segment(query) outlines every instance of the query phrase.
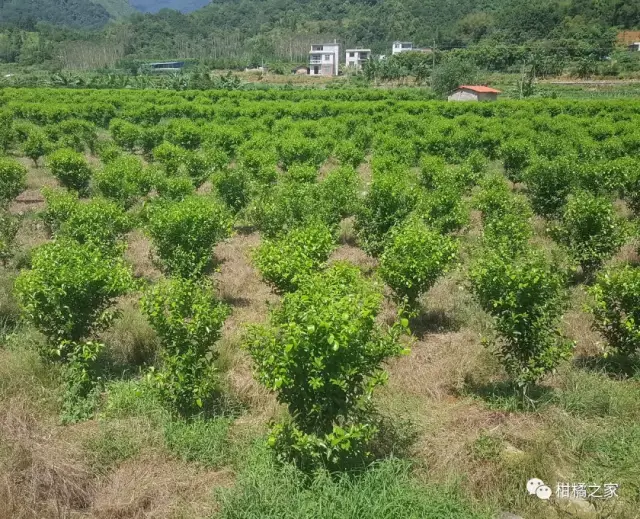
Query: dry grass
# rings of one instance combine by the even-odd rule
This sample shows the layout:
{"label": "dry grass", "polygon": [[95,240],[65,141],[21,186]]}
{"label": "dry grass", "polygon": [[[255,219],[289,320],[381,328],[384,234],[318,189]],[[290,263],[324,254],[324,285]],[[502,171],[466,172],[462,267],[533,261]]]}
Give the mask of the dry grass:
{"label": "dry grass", "polygon": [[213,489],[232,486],[233,474],[229,471],[203,471],[185,463],[158,457],[135,459],[124,463],[100,483],[97,489],[90,516],[96,519],[192,519],[209,517],[216,511],[216,504],[211,494]]}
{"label": "dry grass", "polygon": [[258,273],[251,263],[251,253],[261,243],[257,232],[249,235],[238,234],[217,246],[215,250],[215,257],[219,264],[219,270],[214,276],[218,289],[219,296],[231,306],[232,310],[224,325],[220,344],[221,362],[226,369],[226,382],[235,397],[261,415],[272,416],[277,407],[274,397],[255,381],[249,356],[240,347],[242,336],[248,324],[262,323],[266,321],[270,305],[277,303],[278,298],[266,283],[261,280]]}
{"label": "dry grass", "polygon": [[133,267],[134,276],[147,279],[153,281],[157,281],[161,276],[161,272],[154,263],[153,259],[152,244],[148,237],[139,229],[135,229],[127,236],[127,249],[125,253],[125,258]]}

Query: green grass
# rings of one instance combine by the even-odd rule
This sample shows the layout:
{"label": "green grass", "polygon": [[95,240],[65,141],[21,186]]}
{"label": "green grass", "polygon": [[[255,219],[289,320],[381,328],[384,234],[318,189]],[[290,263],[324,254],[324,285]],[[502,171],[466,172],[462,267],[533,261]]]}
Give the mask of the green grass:
{"label": "green grass", "polygon": [[333,477],[326,473],[320,473],[308,480],[292,466],[279,467],[264,449],[257,448],[248,466],[240,473],[235,487],[218,496],[221,504],[220,519],[359,519],[363,518],[388,519],[479,519],[492,517],[488,510],[479,510],[463,499],[454,487],[438,486],[424,486],[412,477],[409,463],[397,459],[380,462],[358,477],[347,474]]}
{"label": "green grass", "polygon": [[180,420],[169,421],[164,427],[164,438],[166,447],[172,452],[186,461],[195,462],[206,467],[221,467],[228,461],[230,448],[227,438],[230,424],[230,420],[226,418],[202,419],[198,418],[192,421]]}

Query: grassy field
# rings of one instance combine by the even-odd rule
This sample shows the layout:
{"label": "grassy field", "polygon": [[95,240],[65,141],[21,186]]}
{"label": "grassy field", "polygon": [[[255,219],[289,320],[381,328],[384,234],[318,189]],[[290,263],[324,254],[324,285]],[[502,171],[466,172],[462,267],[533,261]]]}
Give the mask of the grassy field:
{"label": "grassy field", "polygon": [[[12,289],[16,276],[30,265],[32,250],[51,239],[41,217],[46,205],[40,189],[60,185],[43,160],[37,166],[16,147],[7,153],[28,168],[27,187],[10,205],[10,213],[21,216],[15,256],[0,272],[0,518],[178,519],[211,518],[418,518],[451,519],[493,518],[506,511],[527,518],[562,519],[572,517],[633,519],[640,517],[640,367],[634,358],[621,364],[615,356],[604,356],[605,340],[592,329],[592,316],[584,309],[590,302],[586,283],[570,285],[570,304],[562,320],[562,330],[577,344],[573,358],[537,385],[532,401],[524,401],[510,386],[504,370],[483,339],[495,337],[492,318],[480,308],[469,288],[468,271],[482,236],[482,215],[473,208],[468,223],[457,233],[461,250],[458,264],[419,299],[419,314],[411,323],[412,336],[405,339],[411,353],[388,362],[389,383],[376,394],[375,403],[382,421],[381,450],[392,453],[361,473],[305,475],[289,464],[279,465],[265,443],[270,422],[286,416],[286,409],[254,379],[251,358],[241,346],[248,323],[265,323],[270,310],[282,297],[260,277],[251,256],[264,238],[258,230],[239,217],[231,237],[218,244],[212,254],[218,269],[206,275],[214,282],[217,296],[232,307],[217,345],[224,398],[215,417],[180,418],[168,412],[146,382],[145,373],[156,361],[161,342],[140,310],[138,291],[118,299],[119,318],[98,337],[108,346],[108,360],[118,374],[105,382],[91,419],[62,426],[60,419],[65,382],[59,365],[44,362],[37,352],[47,339],[22,318]],[[542,501],[526,493],[526,480],[539,477],[554,489],[557,482],[619,483],[619,498],[568,504],[560,500]],[[151,241],[140,226],[127,234],[125,258],[139,281],[152,284],[162,277]],[[358,266],[367,277],[375,277],[380,261],[360,248],[352,216],[341,221],[339,241],[328,262],[346,261]],[[533,244],[550,254],[562,254],[548,233],[549,221],[535,216]],[[607,265],[638,264],[637,239],[633,234]],[[356,168],[365,193],[371,189],[376,146]],[[387,288],[379,321],[391,324],[398,310]],[[331,153],[317,169],[320,181],[340,163]],[[486,174],[505,174],[501,159],[489,161]],[[471,114],[460,111],[448,120],[464,128]],[[447,109],[442,103],[423,103],[420,114]],[[207,197],[215,188],[209,180],[199,187],[196,196]],[[632,218],[625,202],[618,199],[615,209],[626,218]],[[396,109],[413,101],[372,101]],[[97,171],[102,165],[100,159],[86,150],[86,158]],[[508,183],[515,194],[527,192],[523,183]],[[111,141],[108,131],[98,131],[99,141]],[[419,175],[415,165],[406,168],[406,175]],[[469,206],[476,188],[463,196]]]}

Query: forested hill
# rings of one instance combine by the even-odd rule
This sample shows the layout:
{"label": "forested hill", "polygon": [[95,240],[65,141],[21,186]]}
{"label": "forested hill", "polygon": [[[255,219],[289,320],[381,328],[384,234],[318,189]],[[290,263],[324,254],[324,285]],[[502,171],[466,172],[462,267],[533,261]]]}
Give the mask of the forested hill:
{"label": "forested hill", "polygon": [[[376,53],[388,53],[393,40],[409,40],[420,46],[436,44],[438,49],[481,47],[477,55],[498,54],[490,60],[499,60],[504,53],[503,46],[544,45],[546,54],[602,59],[610,53],[618,30],[640,28],[640,0],[302,0],[197,0],[0,0],[0,46],[0,60],[31,63],[53,59],[51,41],[57,47],[64,47],[65,65],[72,66],[78,56],[94,50],[93,57],[104,56],[98,66],[110,66],[115,59],[128,58],[224,59],[259,62],[263,59],[292,62],[305,60],[311,42],[338,40],[344,46],[368,46]],[[56,29],[58,25],[70,27],[101,28],[88,34]],[[153,11],[169,6],[176,10],[162,9],[156,13],[139,11]],[[47,26],[35,25],[39,21],[49,22]],[[63,44],[77,42],[76,47]]]}

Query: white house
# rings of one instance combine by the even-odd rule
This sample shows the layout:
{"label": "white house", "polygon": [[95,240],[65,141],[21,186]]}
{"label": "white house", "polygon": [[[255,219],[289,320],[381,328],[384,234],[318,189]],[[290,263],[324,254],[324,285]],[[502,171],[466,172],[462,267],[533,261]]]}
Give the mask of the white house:
{"label": "white house", "polygon": [[405,42],[395,41],[394,43],[393,41],[392,51],[392,55],[398,54],[400,53],[414,50],[413,43],[411,42]]}
{"label": "white house", "polygon": [[477,86],[461,85],[452,94],[448,96],[448,101],[496,101],[501,91],[485,86]]}
{"label": "white house", "polygon": [[312,45],[309,54],[309,75],[337,76],[339,72],[339,44],[334,42],[329,44],[318,44]]}
{"label": "white house", "polygon": [[640,51],[640,42],[635,42],[629,45],[628,46],[628,50],[631,51],[636,52]]}
{"label": "white house", "polygon": [[354,67],[358,70],[361,69],[365,61],[371,58],[371,49],[346,49],[346,67]]}

